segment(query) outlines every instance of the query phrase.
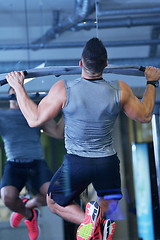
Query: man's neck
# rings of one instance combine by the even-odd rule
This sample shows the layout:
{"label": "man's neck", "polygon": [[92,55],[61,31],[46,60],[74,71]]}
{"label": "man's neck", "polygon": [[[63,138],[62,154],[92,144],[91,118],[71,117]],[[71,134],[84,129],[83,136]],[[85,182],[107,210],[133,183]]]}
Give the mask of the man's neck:
{"label": "man's neck", "polygon": [[89,72],[86,72],[82,67],[82,72],[81,77],[87,79],[101,79],[102,78],[102,74],[93,74]]}

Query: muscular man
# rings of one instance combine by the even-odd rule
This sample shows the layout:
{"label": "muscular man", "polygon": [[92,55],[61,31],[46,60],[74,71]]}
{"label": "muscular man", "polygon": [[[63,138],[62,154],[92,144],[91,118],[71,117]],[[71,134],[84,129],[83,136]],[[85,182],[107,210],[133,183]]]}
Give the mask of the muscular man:
{"label": "muscular man", "polygon": [[[4,142],[4,146],[7,158],[7,160],[1,182],[1,196],[2,200],[7,207],[13,212],[10,218],[10,223],[12,227],[17,227],[23,218],[25,219],[24,223],[27,225],[28,231],[29,239],[32,240],[38,239],[39,231],[37,220],[38,216],[38,210],[34,209],[37,207],[46,205],[46,197],[49,183],[53,174],[49,168],[44,160],[43,149],[40,142],[40,130],[43,129],[47,133],[49,130],[49,134],[57,138],[63,138],[63,124],[61,119],[59,125],[52,120],[46,123],[41,127],[30,128],[26,120],[20,110],[16,100],[10,100],[10,109],[0,109],[0,134]],[[34,191],[36,191],[37,195],[31,199],[27,199],[25,196],[23,199],[19,198],[19,194],[24,186],[28,185],[29,184]],[[15,94],[14,89],[10,88],[9,94]]]}
{"label": "muscular man", "polygon": [[[103,76],[103,71],[108,63],[106,50],[102,42],[97,38],[92,38],[86,44],[83,50],[81,59],[79,64],[82,69],[82,73],[80,78],[74,80],[66,81],[60,80],[52,86],[47,96],[41,100],[38,106],[28,97],[24,87],[24,76],[23,72],[11,72],[6,76],[7,82],[15,89],[20,108],[31,127],[37,126],[56,116],[62,109],[65,123],[65,145],[67,153],[64,157],[64,162],[51,181],[48,192],[48,205],[51,211],[57,214],[63,218],[76,224],[80,224],[77,233],[77,240],[112,239],[115,225],[103,219],[101,211],[106,213],[115,209],[119,201],[122,197],[120,180],[119,165],[119,160],[113,145],[112,132],[117,115],[122,111],[130,118],[141,123],[150,121],[152,117],[152,112],[154,107],[156,90],[154,82],[160,80],[160,69],[147,66],[145,71],[146,81],[146,89],[142,100],[140,101],[133,93],[131,89],[125,82],[121,81],[108,82]],[[98,202],[91,202],[86,205],[86,213],[83,212],[79,205],[75,204],[74,200],[91,182],[97,192]]]}

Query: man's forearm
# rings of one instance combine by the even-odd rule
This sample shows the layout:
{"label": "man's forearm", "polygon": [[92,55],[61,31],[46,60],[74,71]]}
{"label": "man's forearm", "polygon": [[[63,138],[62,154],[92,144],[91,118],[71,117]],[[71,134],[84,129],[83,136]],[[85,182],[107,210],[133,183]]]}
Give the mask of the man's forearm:
{"label": "man's forearm", "polygon": [[152,85],[147,85],[146,88],[145,92],[142,99],[142,103],[143,103],[146,110],[147,116],[145,116],[151,120],[154,107],[156,95],[156,88]]}
{"label": "man's forearm", "polygon": [[24,72],[22,71],[13,71],[15,72],[11,72],[6,75],[6,79],[7,81],[14,90],[15,90],[16,94],[17,101],[20,108],[29,125],[30,126],[32,127],[40,125],[40,124],[38,121],[38,107],[28,96],[25,90],[24,85]]}
{"label": "man's forearm", "polygon": [[22,112],[28,123],[30,127],[34,127],[40,125],[40,123],[38,121],[38,108],[37,104],[36,104],[28,97],[27,93],[24,88],[23,86],[19,87],[20,88],[15,89],[16,93],[16,97],[17,97],[18,104]]}

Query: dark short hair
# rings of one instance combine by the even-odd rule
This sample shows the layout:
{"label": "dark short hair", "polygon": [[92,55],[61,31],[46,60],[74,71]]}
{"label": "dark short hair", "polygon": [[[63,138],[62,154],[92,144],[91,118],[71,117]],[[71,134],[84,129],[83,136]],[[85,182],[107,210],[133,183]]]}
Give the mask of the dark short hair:
{"label": "dark short hair", "polygon": [[97,38],[93,38],[89,40],[84,47],[82,54],[82,58],[86,68],[92,73],[94,74],[98,73],[102,73],[104,69],[106,66],[106,62],[108,59],[107,55],[107,51],[101,40],[100,40]]}

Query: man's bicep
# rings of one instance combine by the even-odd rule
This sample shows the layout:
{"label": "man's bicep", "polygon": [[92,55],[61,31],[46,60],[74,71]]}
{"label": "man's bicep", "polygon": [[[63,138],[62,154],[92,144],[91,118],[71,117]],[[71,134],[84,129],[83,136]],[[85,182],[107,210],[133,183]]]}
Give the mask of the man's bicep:
{"label": "man's bicep", "polygon": [[132,119],[135,120],[139,121],[143,112],[143,105],[140,100],[136,97],[132,91],[132,89],[127,85],[122,83],[121,100],[121,105],[122,109],[127,116]]}
{"label": "man's bicep", "polygon": [[139,117],[140,118],[142,113],[141,104],[140,100],[137,97],[133,96],[132,97],[131,96],[125,104],[124,104],[122,108],[125,114],[130,118],[134,120],[135,120],[139,121]]}
{"label": "man's bicep", "polygon": [[57,116],[57,115],[61,109],[61,104],[59,100],[54,97],[52,97],[48,95],[43,99],[42,99],[38,106],[39,117],[41,118],[42,123],[47,121]]}
{"label": "man's bicep", "polygon": [[51,118],[55,118],[62,108],[63,104],[64,105],[66,97],[65,89],[62,81],[60,81],[53,85],[46,97],[44,97],[41,101],[38,106],[38,110],[43,122],[42,123],[51,119]]}

